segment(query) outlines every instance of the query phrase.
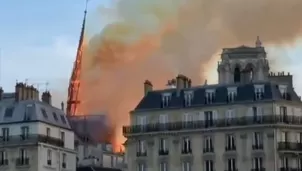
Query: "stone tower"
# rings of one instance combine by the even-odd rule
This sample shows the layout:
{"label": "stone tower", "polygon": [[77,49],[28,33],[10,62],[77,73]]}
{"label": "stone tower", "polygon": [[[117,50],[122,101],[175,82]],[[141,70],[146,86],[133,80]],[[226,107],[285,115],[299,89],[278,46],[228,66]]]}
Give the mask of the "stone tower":
{"label": "stone tower", "polygon": [[243,84],[251,82],[264,81],[268,80],[269,72],[269,64],[266,58],[266,53],[264,48],[258,36],[255,43],[255,47],[250,47],[242,45],[242,46],[235,48],[224,48],[221,56],[221,60],[218,64],[218,69],[219,84]]}

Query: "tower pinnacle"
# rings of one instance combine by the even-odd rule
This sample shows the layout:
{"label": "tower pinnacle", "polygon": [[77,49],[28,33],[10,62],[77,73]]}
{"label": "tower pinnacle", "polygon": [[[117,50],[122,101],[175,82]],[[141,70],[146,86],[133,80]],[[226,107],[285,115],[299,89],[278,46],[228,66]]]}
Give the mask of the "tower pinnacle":
{"label": "tower pinnacle", "polygon": [[256,47],[262,47],[262,43],[259,36],[258,35],[255,43]]}

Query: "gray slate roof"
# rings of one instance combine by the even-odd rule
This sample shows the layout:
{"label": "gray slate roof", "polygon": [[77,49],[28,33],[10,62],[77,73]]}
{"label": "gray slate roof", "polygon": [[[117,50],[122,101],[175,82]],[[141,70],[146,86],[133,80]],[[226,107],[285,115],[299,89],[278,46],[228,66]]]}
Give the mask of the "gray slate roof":
{"label": "gray slate roof", "polygon": [[[241,103],[254,101],[255,96],[254,91],[254,84],[258,85],[260,84],[264,85],[264,96],[263,101],[274,100],[283,100],[277,84],[272,82],[260,82],[258,83],[243,84],[223,85],[212,85],[198,86],[185,89],[181,90],[179,95],[177,95],[177,91],[175,88],[173,89],[158,90],[152,91],[147,93],[147,95],[143,97],[137,106],[134,111],[149,110],[158,109],[162,109],[162,94],[170,92],[172,94],[170,102],[168,107],[165,107],[165,109],[174,108],[185,108],[184,93],[186,91],[194,91],[194,96],[190,107],[203,106],[213,106],[217,105],[228,104],[227,97],[227,92],[228,94],[227,87],[237,87],[237,97],[235,98],[235,102],[231,103]],[[215,101],[211,104],[205,104],[205,97],[206,89],[216,89],[215,97]],[[287,92],[288,90],[288,99],[286,100],[301,102],[300,98],[294,90],[293,87],[288,87]]]}
{"label": "gray slate roof", "polygon": [[3,93],[2,98],[2,100],[0,100],[0,124],[18,123],[27,122],[33,122],[38,121],[46,123],[52,125],[67,129],[71,129],[71,128],[64,112],[61,110],[46,103],[40,101],[34,100],[27,100],[16,102],[15,103],[14,97],[15,97],[14,93]]}

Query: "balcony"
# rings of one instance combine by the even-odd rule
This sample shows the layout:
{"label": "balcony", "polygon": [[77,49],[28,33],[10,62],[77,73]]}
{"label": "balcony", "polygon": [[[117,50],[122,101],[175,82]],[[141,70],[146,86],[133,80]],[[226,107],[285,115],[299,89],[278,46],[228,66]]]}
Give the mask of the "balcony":
{"label": "balcony", "polygon": [[302,143],[288,142],[279,142],[278,145],[278,150],[285,151],[302,151]]}
{"label": "balcony", "polygon": [[251,169],[251,171],[265,171],[267,169],[263,168],[253,168],[255,169]]}
{"label": "balcony", "polygon": [[17,158],[16,161],[16,166],[25,166],[29,165],[29,158],[25,157],[27,158]]}
{"label": "balcony", "polygon": [[302,169],[294,168],[286,167],[282,167],[278,170],[281,171],[302,171]]}
{"label": "balcony", "polygon": [[64,147],[64,141],[61,141],[63,140],[57,138],[51,137],[44,135],[34,134],[30,134],[25,136],[23,135],[18,135],[6,137],[5,140],[0,138],[0,145],[3,146],[14,146],[35,144],[40,143],[44,143],[60,147]]}
{"label": "balcony", "polygon": [[225,147],[225,151],[236,151],[236,146],[232,145],[231,146],[227,146]]}
{"label": "balcony", "polygon": [[213,153],[214,152],[214,148],[212,147],[208,147],[210,148],[205,148],[203,149],[203,153]]}
{"label": "balcony", "polygon": [[253,144],[252,147],[253,150],[263,150],[263,144]]}
{"label": "balcony", "polygon": [[179,131],[204,129],[215,128],[224,128],[236,126],[236,127],[241,126],[265,125],[277,124],[298,125],[302,125],[302,117],[294,116],[286,116],[268,115],[263,116],[253,117],[241,117],[229,119],[220,119],[216,120],[206,121],[198,120],[200,121],[182,122],[174,122],[162,124],[159,123],[143,125],[123,126],[123,133],[126,137],[129,134],[133,134],[146,133],[166,131]]}
{"label": "balcony", "polygon": [[181,150],[181,154],[192,154],[192,149],[191,148],[189,149],[183,149]]}
{"label": "balcony", "polygon": [[0,166],[4,166],[8,165],[8,159],[4,159],[0,160]]}
{"label": "balcony", "polygon": [[169,151],[167,150],[159,150],[159,153],[157,153],[161,156],[169,155]]}

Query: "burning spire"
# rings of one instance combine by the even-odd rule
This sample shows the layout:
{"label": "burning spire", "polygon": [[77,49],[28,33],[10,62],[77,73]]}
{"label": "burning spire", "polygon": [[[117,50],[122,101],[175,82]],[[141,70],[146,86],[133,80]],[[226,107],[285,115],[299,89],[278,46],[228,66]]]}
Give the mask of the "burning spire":
{"label": "burning spire", "polygon": [[86,0],[86,5],[84,13],[84,17],[82,25],[80,37],[75,61],[70,79],[68,91],[68,95],[66,112],[68,116],[73,116],[82,114],[81,113],[81,111],[79,109],[81,101],[79,95],[80,95],[81,83],[80,78],[81,76],[82,60],[84,45],[83,47],[84,42],[85,22],[86,22],[87,6],[88,0]]}

